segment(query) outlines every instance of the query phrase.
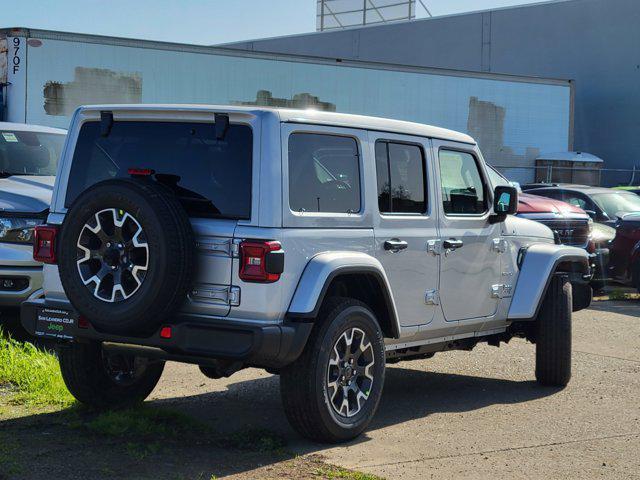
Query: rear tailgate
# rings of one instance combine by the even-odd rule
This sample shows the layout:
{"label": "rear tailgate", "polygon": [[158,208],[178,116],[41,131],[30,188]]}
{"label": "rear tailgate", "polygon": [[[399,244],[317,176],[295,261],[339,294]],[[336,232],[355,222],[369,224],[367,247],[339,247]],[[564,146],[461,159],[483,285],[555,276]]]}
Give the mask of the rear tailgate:
{"label": "rear tailgate", "polygon": [[234,244],[233,236],[237,221],[233,220],[192,219],[192,224],[196,238],[197,257],[196,262],[196,275],[193,283],[193,287],[183,311],[193,313],[220,316],[228,315],[231,304],[239,303],[239,291],[231,286]]}

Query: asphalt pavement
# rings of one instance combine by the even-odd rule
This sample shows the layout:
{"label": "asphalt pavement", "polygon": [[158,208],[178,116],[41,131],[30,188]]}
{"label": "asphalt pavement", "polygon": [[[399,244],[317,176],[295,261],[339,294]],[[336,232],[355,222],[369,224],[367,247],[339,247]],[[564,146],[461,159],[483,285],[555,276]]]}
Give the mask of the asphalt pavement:
{"label": "asphalt pavement", "polygon": [[301,439],[288,425],[281,407],[278,377],[253,369],[242,371],[228,379],[208,380],[194,366],[169,364],[159,386],[152,396],[153,403],[178,408],[209,422],[220,432],[251,428],[265,429],[284,436],[290,449],[299,454],[319,454],[330,463],[390,478],[422,479],[427,478],[556,479],[609,478],[613,479],[640,478],[640,301],[598,302],[591,309],[574,314],[573,379],[566,389],[543,388],[534,381],[535,346],[517,338],[499,348],[482,345],[471,352],[452,352],[437,354],[433,359],[407,362],[389,367],[382,401],[376,417],[368,431],[359,439],[346,445],[332,446],[313,444]]}

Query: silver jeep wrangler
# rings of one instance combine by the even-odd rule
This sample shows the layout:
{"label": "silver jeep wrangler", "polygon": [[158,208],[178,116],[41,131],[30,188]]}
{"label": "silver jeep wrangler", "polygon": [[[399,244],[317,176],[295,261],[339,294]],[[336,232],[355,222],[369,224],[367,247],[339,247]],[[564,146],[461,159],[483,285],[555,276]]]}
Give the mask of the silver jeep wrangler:
{"label": "silver jeep wrangler", "polygon": [[572,303],[572,288],[584,288],[590,274],[587,253],[582,249],[557,245],[548,227],[514,216],[518,194],[512,186],[492,186],[477,143],[467,135],[424,125],[377,118],[309,111],[230,107],[151,105],[106,105],[80,108],[74,115],[58,171],[48,224],[37,228],[33,257],[44,263],[44,298],[24,303],[21,322],[31,333],[57,341],[62,374],[69,389],[80,402],[99,408],[119,407],[144,400],[158,383],[166,360],[197,364],[206,376],[219,379],[246,367],[259,367],[280,375],[282,398],[288,419],[298,432],[314,441],[337,442],[354,438],[367,427],[377,408],[383,388],[386,362],[429,357],[440,351],[471,348],[481,341],[496,345],[519,336],[536,343],[536,379],[544,385],[566,386],[571,374],[571,312],[589,305]]}

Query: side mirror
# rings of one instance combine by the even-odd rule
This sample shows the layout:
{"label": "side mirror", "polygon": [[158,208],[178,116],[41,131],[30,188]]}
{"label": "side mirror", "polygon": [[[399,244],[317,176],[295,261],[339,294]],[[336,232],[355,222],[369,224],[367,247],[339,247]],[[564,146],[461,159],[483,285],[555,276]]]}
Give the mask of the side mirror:
{"label": "side mirror", "polygon": [[505,220],[506,216],[517,213],[518,207],[518,190],[512,186],[497,186],[494,191],[494,204],[493,206],[494,214],[491,218],[491,223],[497,223]]}
{"label": "side mirror", "polygon": [[596,211],[592,210],[585,210],[585,213],[587,213],[591,219],[595,221],[597,216],[597,215]]}

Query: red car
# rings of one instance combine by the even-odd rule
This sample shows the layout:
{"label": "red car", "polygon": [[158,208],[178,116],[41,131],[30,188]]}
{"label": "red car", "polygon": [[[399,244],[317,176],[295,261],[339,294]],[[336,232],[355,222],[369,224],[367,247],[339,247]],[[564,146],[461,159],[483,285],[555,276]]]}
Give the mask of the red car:
{"label": "red car", "polygon": [[585,248],[589,247],[591,228],[590,216],[580,208],[561,201],[520,192],[519,197],[519,206],[517,216],[537,221],[549,227],[555,233],[561,244]]}
{"label": "red car", "polygon": [[640,213],[634,213],[625,215],[617,220],[616,225],[616,236],[612,243],[610,248],[611,254],[610,267],[609,265],[610,274],[615,280],[634,287],[640,291]]}

